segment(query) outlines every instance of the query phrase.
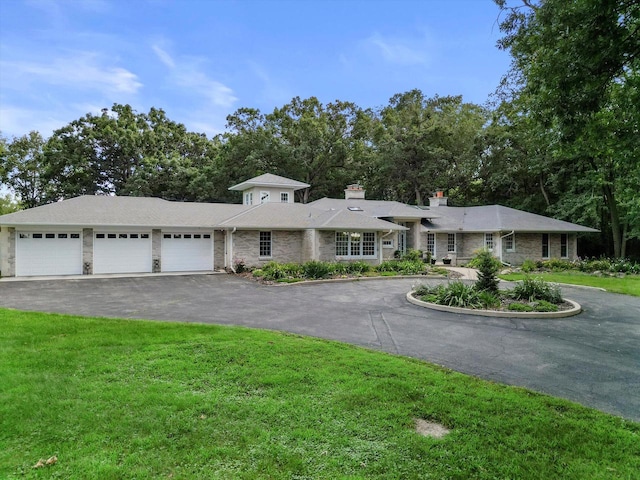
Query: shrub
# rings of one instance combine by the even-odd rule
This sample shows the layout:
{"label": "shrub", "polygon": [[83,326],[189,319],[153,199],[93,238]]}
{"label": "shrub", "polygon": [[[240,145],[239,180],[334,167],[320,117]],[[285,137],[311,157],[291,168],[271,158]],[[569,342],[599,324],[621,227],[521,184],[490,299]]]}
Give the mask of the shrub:
{"label": "shrub", "polygon": [[362,261],[356,261],[350,262],[345,264],[347,273],[352,274],[363,274],[370,271],[372,268],[372,266],[366,262]]}
{"label": "shrub", "polygon": [[528,301],[531,302],[543,300],[554,304],[558,304],[562,302],[562,299],[560,289],[558,285],[545,282],[542,278],[538,277],[534,278],[527,276],[510,291],[510,295],[515,299]]}
{"label": "shrub", "polygon": [[470,308],[477,308],[481,306],[477,290],[472,286],[467,285],[459,281],[451,283],[446,287],[436,292],[437,299],[437,303],[444,305],[455,307]]}
{"label": "shrub", "polygon": [[389,260],[382,262],[379,266],[375,267],[378,272],[396,272],[408,275],[414,274],[418,274],[424,271],[424,265],[421,260],[407,260],[404,259],[400,260]]}
{"label": "shrub", "polygon": [[478,293],[478,299],[483,308],[488,309],[495,309],[500,307],[501,303],[500,298],[496,295],[490,292],[486,291],[482,291]]}
{"label": "shrub", "polygon": [[410,261],[422,261],[422,252],[421,250],[409,249],[401,259],[403,260]]}
{"label": "shrub", "polygon": [[246,266],[245,261],[243,258],[234,258],[234,269],[235,273],[239,273],[237,274],[243,273],[249,270]]}
{"label": "shrub", "polygon": [[301,268],[300,264],[290,263],[283,264],[273,261],[266,264],[262,269],[263,273],[264,273],[263,278],[270,281],[275,281],[286,278],[295,278],[301,276]]}
{"label": "shrub", "polygon": [[575,264],[567,260],[557,259],[558,258],[553,258],[542,262],[544,268],[548,269],[552,271],[563,271],[570,270],[575,268]]}
{"label": "shrub", "polygon": [[310,261],[305,263],[301,267],[301,273],[304,278],[313,279],[321,279],[326,278],[332,275],[335,271],[335,265],[332,265],[331,263],[319,261]]}
{"label": "shrub", "polygon": [[536,263],[532,260],[528,259],[523,262],[523,263],[521,268],[523,272],[528,273],[533,272],[536,268]]}
{"label": "shrub", "polygon": [[502,266],[499,260],[492,255],[488,250],[483,250],[476,256],[478,273],[478,279],[475,284],[476,289],[479,291],[487,291],[493,293],[497,293],[499,280],[497,274]]}
{"label": "shrub", "polygon": [[544,300],[540,300],[540,301],[534,303],[533,307],[535,311],[540,312],[557,312],[558,310],[558,306],[554,304]]}
{"label": "shrub", "polygon": [[529,312],[533,311],[533,307],[531,305],[520,303],[511,303],[508,308],[510,311],[525,312]]}

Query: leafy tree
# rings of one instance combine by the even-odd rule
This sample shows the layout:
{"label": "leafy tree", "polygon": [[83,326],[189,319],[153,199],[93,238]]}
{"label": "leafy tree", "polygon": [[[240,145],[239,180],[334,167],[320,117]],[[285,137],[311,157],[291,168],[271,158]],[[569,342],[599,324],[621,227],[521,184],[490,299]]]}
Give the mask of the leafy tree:
{"label": "leafy tree", "polygon": [[529,117],[555,141],[547,144],[554,160],[546,166],[559,202],[550,209],[562,216],[571,210],[586,212],[597,218],[597,198],[604,206],[606,213],[601,225],[610,227],[614,256],[624,255],[626,240],[637,236],[637,194],[632,193],[629,184],[640,185],[638,173],[638,81],[640,63],[640,3],[621,0],[577,0],[570,2],[562,0],[523,0],[522,4],[513,4],[504,0],[494,0],[506,15],[500,25],[505,35],[498,45],[510,51],[513,59],[511,72],[503,84],[504,90],[518,102],[521,114]]}
{"label": "leafy tree", "polygon": [[375,145],[378,155],[378,192],[382,196],[422,205],[430,192],[440,189],[459,189],[464,191],[467,184],[473,180],[479,154],[482,149],[483,127],[487,119],[485,110],[476,105],[463,102],[460,96],[426,98],[419,89],[392,96],[388,106],[381,110],[375,137]]}
{"label": "leafy tree", "polygon": [[26,208],[38,206],[46,202],[46,195],[48,188],[48,182],[43,176],[46,166],[43,152],[45,141],[38,132],[32,131],[27,135],[7,141],[4,137],[0,137],[0,182],[10,188],[17,196],[21,204]]}
{"label": "leafy tree", "polygon": [[0,215],[3,215],[15,212],[21,209],[20,205],[16,202],[14,198],[7,194],[8,195],[0,196]]}
{"label": "leafy tree", "polygon": [[169,120],[162,109],[151,108],[147,114],[135,112],[129,105],[115,104],[110,110],[104,109],[101,115],[88,114],[56,131],[46,144],[47,175],[53,190],[51,200],[86,194],[110,194],[155,196],[172,200],[213,200],[217,198],[215,176],[217,171],[216,158],[219,142],[208,140],[205,135],[188,132],[184,125]]}

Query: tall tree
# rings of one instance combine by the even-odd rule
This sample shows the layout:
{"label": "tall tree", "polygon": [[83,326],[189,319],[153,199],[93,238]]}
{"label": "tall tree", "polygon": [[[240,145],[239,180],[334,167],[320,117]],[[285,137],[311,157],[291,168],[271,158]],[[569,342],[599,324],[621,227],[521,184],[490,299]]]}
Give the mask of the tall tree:
{"label": "tall tree", "polygon": [[393,96],[388,106],[381,110],[375,136],[375,145],[378,155],[377,191],[380,196],[423,205],[429,193],[439,189],[465,189],[466,184],[472,181],[478,156],[482,148],[483,127],[487,119],[486,112],[479,106],[463,102],[460,96],[454,96],[426,98],[419,89]]}
{"label": "tall tree", "polygon": [[46,169],[46,163],[43,152],[45,141],[38,132],[32,131],[27,135],[7,141],[4,137],[0,137],[0,182],[10,188],[17,196],[21,204],[26,208],[31,208],[45,203],[49,184],[42,174]]}
{"label": "tall tree", "polygon": [[505,35],[498,45],[510,51],[513,61],[508,83],[512,87],[525,115],[529,115],[546,130],[554,132],[558,142],[548,145],[555,157],[550,175],[554,176],[560,204],[588,210],[595,192],[605,205],[615,256],[623,255],[630,232],[635,232],[633,213],[637,208],[625,185],[629,178],[638,186],[638,138],[637,107],[624,101],[638,98],[638,77],[640,70],[640,2],[624,0],[524,0],[519,4],[502,0],[494,0],[506,15],[500,25]]}

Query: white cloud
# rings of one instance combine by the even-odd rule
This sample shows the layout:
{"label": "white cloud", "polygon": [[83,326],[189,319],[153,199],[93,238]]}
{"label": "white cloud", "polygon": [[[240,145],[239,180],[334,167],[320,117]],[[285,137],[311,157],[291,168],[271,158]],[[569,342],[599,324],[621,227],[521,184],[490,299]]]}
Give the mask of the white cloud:
{"label": "white cloud", "polygon": [[63,86],[74,89],[107,91],[114,93],[124,93],[131,94],[135,93],[142,87],[142,83],[138,81],[137,75],[126,69],[115,66],[103,65],[99,55],[91,52],[78,52],[73,55],[55,58],[49,61],[38,62],[32,61],[0,61],[0,69],[7,73],[3,77],[4,88],[20,89],[25,85],[37,82],[44,86],[48,85]]}
{"label": "white cloud", "polygon": [[194,94],[205,99],[211,106],[227,108],[231,107],[237,100],[233,90],[221,82],[210,77],[206,70],[206,66],[207,62],[203,59],[196,57],[182,57],[169,54],[166,50],[156,43],[150,46],[161,62],[169,69],[169,74],[167,78],[169,84],[182,88],[186,94]]}
{"label": "white cloud", "polygon": [[160,60],[164,65],[173,70],[176,66],[175,62],[171,56],[163,49],[157,45],[152,45],[153,50]]}
{"label": "white cloud", "polygon": [[376,33],[365,39],[363,43],[365,49],[382,58],[387,62],[404,66],[428,64],[429,59],[429,43],[426,37],[414,39],[404,38],[384,37],[378,33]]}

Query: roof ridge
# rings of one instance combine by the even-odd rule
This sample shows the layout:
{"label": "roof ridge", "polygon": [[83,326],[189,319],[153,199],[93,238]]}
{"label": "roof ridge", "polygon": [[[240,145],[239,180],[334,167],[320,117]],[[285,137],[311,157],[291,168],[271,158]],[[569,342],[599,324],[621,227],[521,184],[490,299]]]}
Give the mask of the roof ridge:
{"label": "roof ridge", "polygon": [[[319,225],[321,227],[326,225],[337,216],[341,213],[342,210],[336,209],[335,209],[335,213],[328,219]],[[327,211],[330,212],[334,209],[331,209]]]}
{"label": "roof ridge", "polygon": [[247,209],[237,214],[230,217],[219,223],[218,222],[218,226],[222,226],[229,222],[238,218],[266,204],[267,203],[261,203],[263,204],[254,205]]}

